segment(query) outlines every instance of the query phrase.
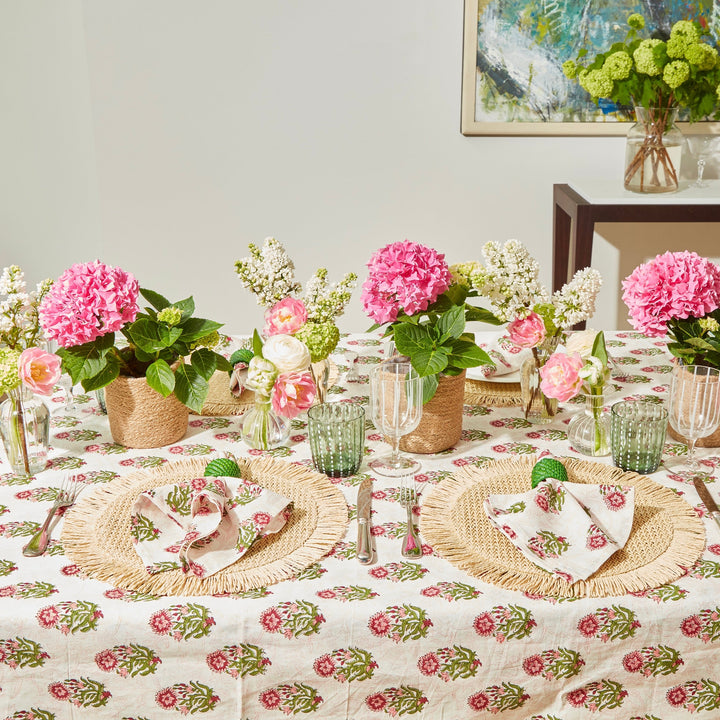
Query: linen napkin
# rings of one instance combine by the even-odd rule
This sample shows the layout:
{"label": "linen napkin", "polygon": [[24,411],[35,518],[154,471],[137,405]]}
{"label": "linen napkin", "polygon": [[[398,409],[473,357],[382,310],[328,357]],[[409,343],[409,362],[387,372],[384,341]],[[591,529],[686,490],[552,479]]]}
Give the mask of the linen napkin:
{"label": "linen napkin", "polygon": [[484,501],[484,508],[491,522],[532,562],[543,569],[570,583],[589,578],[615,552],[625,546],[631,530],[634,511],[634,488],[626,486],[571,483],[549,478],[527,493],[508,495],[491,495]]}
{"label": "linen napkin", "polygon": [[492,366],[481,366],[468,369],[466,377],[478,380],[491,379],[498,376],[508,375],[519,371],[522,364],[531,351],[520,347],[511,341],[505,330],[490,332],[475,333],[477,345],[486,351],[496,365]]}
{"label": "linen napkin", "polygon": [[140,494],[131,511],[131,534],[135,549],[144,562],[147,572],[151,574],[179,568],[198,577],[206,577],[233,563],[245,553],[256,539],[279,531],[285,524],[290,514],[290,500],[247,479],[227,477],[202,477],[158,487]]}

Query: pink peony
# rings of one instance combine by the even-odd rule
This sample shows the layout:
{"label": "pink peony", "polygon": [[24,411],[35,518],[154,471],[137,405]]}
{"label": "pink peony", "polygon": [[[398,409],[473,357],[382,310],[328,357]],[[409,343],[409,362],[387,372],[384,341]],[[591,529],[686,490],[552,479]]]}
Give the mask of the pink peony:
{"label": "pink peony", "polygon": [[365,313],[378,324],[395,321],[400,311],[408,315],[413,315],[428,308],[450,285],[452,277],[443,255],[428,247],[405,240],[400,242],[393,243],[377,251],[368,262],[369,274],[362,287],[361,299]]}
{"label": "pink peony", "polygon": [[265,336],[269,336],[281,334],[293,335],[307,320],[308,316],[306,308],[302,301],[293,298],[287,297],[274,305],[265,312],[265,321],[264,332]]}
{"label": "pink peony", "polygon": [[43,300],[39,309],[41,324],[48,338],[56,340],[61,347],[69,347],[90,342],[101,336],[118,331],[126,324],[134,320],[138,311],[138,284],[135,278],[121,269],[108,266],[98,261],[87,263],[75,264],[59,277]]}
{"label": "pink peony", "polygon": [[546,331],[544,323],[542,319],[537,313],[532,312],[524,318],[518,318],[509,323],[507,327],[510,339],[516,345],[522,348],[530,348],[535,347],[542,343],[546,336]]}
{"label": "pink peony", "polygon": [[277,377],[273,388],[272,403],[273,410],[279,415],[289,418],[294,418],[301,412],[307,410],[313,403],[316,393],[316,388],[310,372],[292,372],[290,373],[282,373]]}
{"label": "pink peony", "polygon": [[580,355],[576,353],[568,354],[557,352],[551,356],[540,370],[541,381],[540,388],[545,395],[550,398],[555,398],[562,402],[566,402],[578,394],[582,386],[582,379],[578,374],[584,364]]}
{"label": "pink peony", "polygon": [[629,310],[631,323],[635,329],[650,336],[659,337],[666,335],[668,321],[673,319],[700,318],[720,307],[720,267],[693,252],[683,251],[679,252],[667,252],[636,268],[622,283],[624,291],[622,298]]}
{"label": "pink peony", "polygon": [[60,377],[61,373],[60,367],[61,361],[60,357],[52,353],[48,353],[37,347],[25,349],[21,354],[19,360],[19,375],[22,382],[36,393],[43,395],[48,395],[52,394],[53,387]]}

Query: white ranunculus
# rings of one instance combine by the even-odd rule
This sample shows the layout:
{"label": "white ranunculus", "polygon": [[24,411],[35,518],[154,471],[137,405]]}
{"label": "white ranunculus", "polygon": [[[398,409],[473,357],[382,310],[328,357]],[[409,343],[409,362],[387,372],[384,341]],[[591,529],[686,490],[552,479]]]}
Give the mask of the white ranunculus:
{"label": "white ranunculus", "polygon": [[565,344],[568,354],[576,352],[584,359],[591,355],[595,339],[598,333],[596,330],[590,329],[571,333]]}
{"label": "white ranunculus", "polygon": [[300,340],[293,336],[284,334],[277,334],[269,337],[265,342],[263,348],[263,356],[274,364],[280,373],[287,373],[306,370],[310,367],[311,359],[310,353],[306,345]]}
{"label": "white ranunculus", "polygon": [[577,374],[591,386],[596,386],[604,383],[606,371],[601,361],[594,356],[590,355],[586,360],[585,365]]}
{"label": "white ranunculus", "polygon": [[245,385],[247,388],[263,395],[269,396],[278,373],[278,368],[270,361],[262,357],[254,356],[250,361],[247,371],[247,375]]}

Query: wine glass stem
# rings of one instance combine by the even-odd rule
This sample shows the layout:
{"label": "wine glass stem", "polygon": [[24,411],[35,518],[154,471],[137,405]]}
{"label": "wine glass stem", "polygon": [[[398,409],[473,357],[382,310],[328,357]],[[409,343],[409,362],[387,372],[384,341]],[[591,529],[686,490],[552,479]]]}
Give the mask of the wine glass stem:
{"label": "wine glass stem", "polygon": [[704,182],[703,181],[704,169],[706,162],[704,158],[700,158],[697,163],[697,184],[700,185]]}
{"label": "wine glass stem", "polygon": [[391,449],[391,454],[390,465],[393,467],[399,467],[400,463],[400,452],[399,448],[400,440],[400,436],[395,436],[392,438]]}
{"label": "wine glass stem", "polygon": [[693,438],[688,440],[688,449],[687,462],[692,470],[699,470],[699,463],[695,454],[695,449],[697,438]]}

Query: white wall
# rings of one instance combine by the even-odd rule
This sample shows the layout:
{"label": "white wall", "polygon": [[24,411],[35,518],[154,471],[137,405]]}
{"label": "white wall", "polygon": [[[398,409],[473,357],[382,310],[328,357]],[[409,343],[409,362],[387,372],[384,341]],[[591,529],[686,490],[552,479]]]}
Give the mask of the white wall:
{"label": "white wall", "polygon": [[[449,262],[479,259],[482,242],[517,237],[542,261],[544,281],[550,283],[552,235],[552,184],[592,173],[612,177],[622,172],[623,138],[532,138],[464,137],[459,133],[463,0],[302,0],[205,0],[33,0],[0,0],[0,264],[20,263],[32,281],[60,274],[69,264],[96,258],[132,271],[142,284],[175,299],[194,293],[200,314],[225,322],[230,332],[246,332],[261,321],[259,310],[234,273],[234,261],[247,254],[247,244],[274,234],[295,258],[298,277],[304,281],[318,265],[327,265],[334,280],[351,268],[364,277],[364,264],[375,248],[406,237],[445,252]],[[594,327],[617,327],[623,313],[617,302],[620,247],[631,245],[649,256],[675,242],[686,245],[688,226],[644,229],[643,242],[636,243],[637,227],[608,227],[597,241],[594,262],[606,279]],[[358,290],[342,323],[344,329],[365,329],[369,324],[360,307]],[[717,246],[713,226],[696,226],[712,245]]]}

